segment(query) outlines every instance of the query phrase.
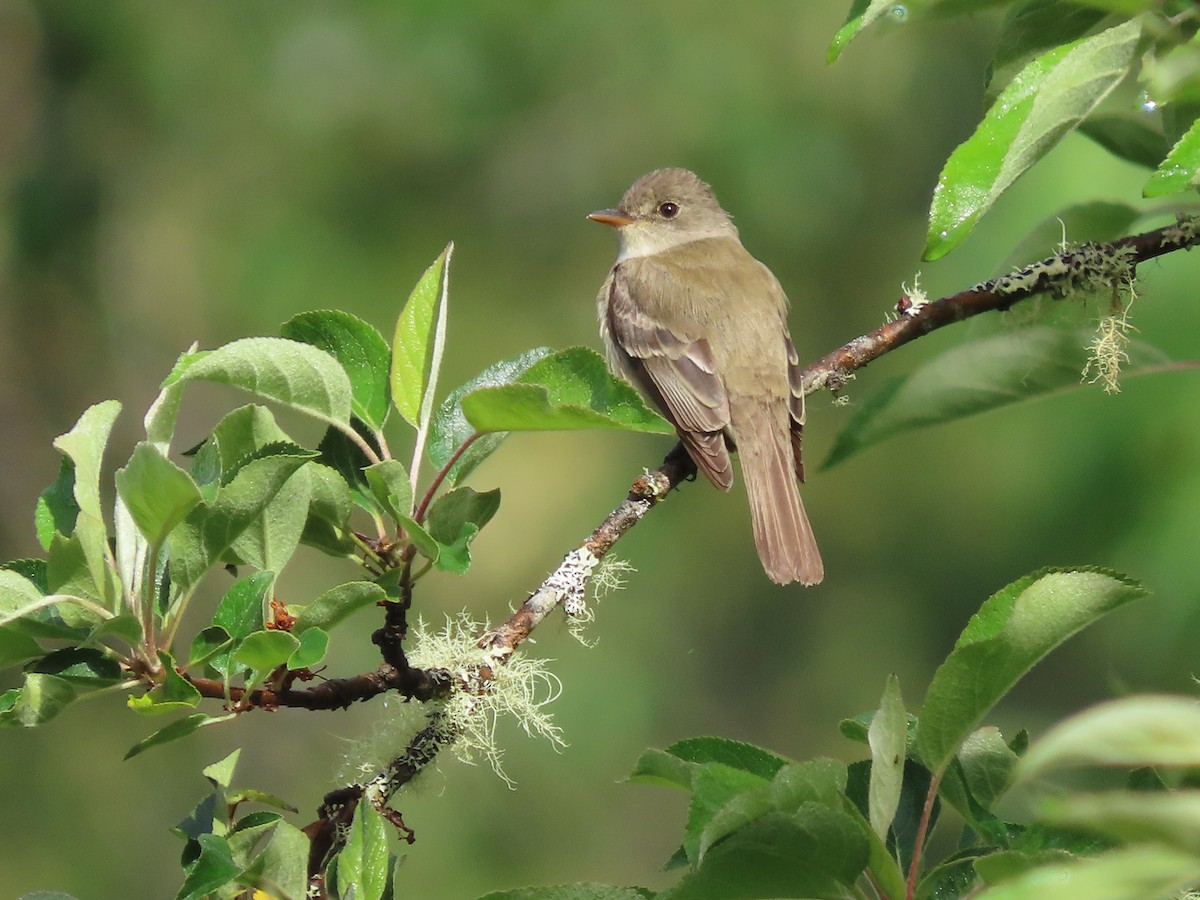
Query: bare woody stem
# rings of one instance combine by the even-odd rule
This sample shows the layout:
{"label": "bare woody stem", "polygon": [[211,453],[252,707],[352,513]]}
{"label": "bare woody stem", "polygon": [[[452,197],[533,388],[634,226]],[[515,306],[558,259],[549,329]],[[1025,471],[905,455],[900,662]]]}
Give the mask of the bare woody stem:
{"label": "bare woody stem", "polygon": [[985,312],[1009,310],[1017,302],[1044,293],[1059,299],[1104,284],[1131,284],[1138,264],[1180,249],[1188,249],[1200,242],[1200,219],[1186,218],[1177,223],[1137,235],[1123,237],[1107,244],[1088,243],[960,292],[901,311],[900,317],[846,344],[805,368],[803,375],[806,394],[827,387],[836,391],[845,383],[851,373],[891,351],[934,330]]}

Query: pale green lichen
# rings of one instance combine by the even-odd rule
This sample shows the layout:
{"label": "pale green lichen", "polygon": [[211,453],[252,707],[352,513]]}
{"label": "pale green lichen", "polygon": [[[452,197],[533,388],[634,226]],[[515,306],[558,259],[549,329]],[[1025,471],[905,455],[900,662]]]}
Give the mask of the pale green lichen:
{"label": "pale green lichen", "polygon": [[441,668],[450,672],[458,685],[448,698],[438,702],[444,710],[448,745],[462,762],[474,764],[477,756],[482,756],[500,778],[512,785],[502,766],[503,751],[496,738],[496,727],[504,717],[512,717],[527,734],[548,739],[557,749],[566,746],[560,731],[545,708],[561,694],[561,682],[549,669],[549,661],[524,654],[512,654],[504,665],[498,664],[477,646],[479,635],[488,630],[488,624],[475,622],[464,613],[453,619],[448,617],[444,628],[434,633],[420,619],[410,632],[414,647],[409,654],[409,663],[424,668]]}
{"label": "pale green lichen", "polygon": [[404,753],[421,730],[433,727],[432,743],[441,749],[451,749],[460,760],[472,765],[481,756],[510,787],[514,784],[501,767],[503,752],[495,736],[498,722],[511,716],[528,735],[546,738],[558,749],[565,746],[561,733],[544,707],[561,695],[561,681],[548,669],[549,661],[514,653],[505,664],[496,663],[478,647],[479,636],[487,631],[489,624],[476,622],[464,613],[446,620],[444,628],[434,632],[420,619],[410,630],[411,649],[407,658],[413,666],[448,670],[456,685],[448,698],[422,704],[389,696],[382,705],[384,716],[374,724],[371,734],[351,745],[338,772],[339,783],[366,783]]}
{"label": "pale green lichen", "polygon": [[1128,302],[1122,302],[1119,294],[1114,288],[1114,299],[1112,311],[1098,322],[1096,333],[1088,347],[1088,358],[1080,376],[1090,384],[1101,383],[1106,394],[1120,393],[1120,374],[1122,367],[1130,361],[1127,349],[1130,341],[1129,332],[1138,330],[1127,319],[1134,300],[1133,287],[1127,286],[1129,297]]}

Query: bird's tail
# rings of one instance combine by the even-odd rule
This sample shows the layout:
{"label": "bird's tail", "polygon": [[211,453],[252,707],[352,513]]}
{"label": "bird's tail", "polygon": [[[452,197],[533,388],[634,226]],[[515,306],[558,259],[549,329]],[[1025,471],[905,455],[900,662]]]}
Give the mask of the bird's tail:
{"label": "bird's tail", "polygon": [[821,582],[824,574],[823,563],[800,497],[795,474],[797,470],[787,420],[776,421],[776,410],[766,404],[744,401],[737,404],[731,403],[732,423],[750,506],[755,544],[765,572],[772,581],[782,584],[798,581],[806,586]]}

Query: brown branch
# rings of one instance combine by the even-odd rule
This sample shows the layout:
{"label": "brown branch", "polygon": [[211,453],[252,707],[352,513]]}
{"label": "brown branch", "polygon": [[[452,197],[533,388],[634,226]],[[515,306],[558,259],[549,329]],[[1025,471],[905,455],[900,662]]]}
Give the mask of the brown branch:
{"label": "brown branch", "polygon": [[605,518],[582,544],[567,554],[563,562],[505,623],[486,633],[478,644],[495,662],[503,662],[555,608],[562,604],[568,615],[578,615],[584,610],[584,594],[587,582],[598,563],[619,540],[674,488],[697,472],[695,466],[681,445],[677,444],[658,468],[636,479],[626,499]]}
{"label": "brown branch", "polygon": [[223,680],[193,676],[185,672],[178,673],[197,689],[203,698],[228,699],[236,709],[245,710],[253,708],[276,709],[284,707],[318,710],[346,709],[354,702],[367,700],[393,689],[407,698],[424,701],[447,695],[451,688],[451,677],[443,670],[426,670],[410,667],[403,671],[384,663],[376,671],[350,677],[327,680],[311,688],[297,690],[289,688],[276,690],[265,688],[251,690],[226,684]]}
{"label": "brown branch", "polygon": [[806,394],[827,387],[835,391],[844,385],[852,372],[891,351],[934,330],[988,311],[1005,311],[1020,301],[1046,292],[1057,299],[1106,286],[1132,283],[1137,264],[1200,243],[1200,219],[1186,218],[1177,223],[1137,235],[1123,237],[1110,243],[1087,243],[961,292],[918,305],[903,297],[897,307],[899,317],[833,351],[804,369],[803,380]]}

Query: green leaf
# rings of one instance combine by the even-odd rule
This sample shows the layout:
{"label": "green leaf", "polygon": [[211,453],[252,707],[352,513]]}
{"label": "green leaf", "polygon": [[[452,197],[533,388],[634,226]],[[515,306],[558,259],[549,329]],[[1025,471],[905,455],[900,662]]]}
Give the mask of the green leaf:
{"label": "green leaf", "polygon": [[690,790],[692,774],[695,765],[665,751],[654,748],[650,748],[642,753],[630,774],[629,780],[634,782],[681,788]]}
{"label": "green leaf", "polygon": [[[765,792],[769,782],[758,775],[718,763],[704,763],[693,769],[691,785],[693,793],[683,840],[683,846],[688,858],[694,865],[698,864],[705,849],[705,835],[714,817],[735,798],[760,790]],[[763,807],[757,810],[757,814],[766,813],[765,793]]]}
{"label": "green leaf", "polygon": [[240,747],[231,752],[220,760],[207,766],[202,770],[202,774],[209,780],[213,787],[228,790],[232,782],[233,774],[240,758]]}
{"label": "green leaf", "polygon": [[958,753],[958,758],[964,780],[972,798],[986,810],[990,810],[1010,786],[1018,756],[1007,744],[999,730],[993,727],[984,727],[973,732],[965,739]]}
{"label": "green leaf", "polygon": [[196,507],[172,533],[169,539],[171,580],[182,591],[188,591],[263,511],[300,467],[306,464],[313,455],[295,448],[287,452],[255,460],[242,467],[228,484],[220,488],[214,500]]}
{"label": "green leaf", "polygon": [[892,0],[853,0],[851,9],[845,22],[836,33],[827,52],[827,63],[831,64],[837,60],[850,42],[862,30],[889,13],[895,14],[896,3]]}
{"label": "green leaf", "polygon": [[41,655],[44,651],[41,645],[32,637],[15,627],[7,626],[0,626],[0,670],[20,662]]}
{"label": "green leaf", "polygon": [[190,669],[210,662],[214,656],[223,651],[228,650],[232,647],[233,639],[226,629],[218,625],[210,625],[197,634],[191,644],[186,668]]}
{"label": "green leaf", "polygon": [[371,582],[358,581],[341,584],[323,593],[300,611],[293,627],[293,633],[300,635],[308,629],[316,627],[327,632],[353,613],[366,606],[375,605],[388,598],[381,586]]}
{"label": "green leaf", "polygon": [[350,489],[342,477],[333,469],[314,460],[307,465],[312,488],[307,515],[301,537],[301,542],[330,555],[338,557],[353,556],[357,546],[350,534],[349,520],[354,507]]}
{"label": "green leaf", "polygon": [[535,363],[521,375],[516,383],[476,390],[462,399],[463,413],[473,428],[480,433],[607,428],[662,434],[675,433],[669,423],[647,408],[635,390],[627,382],[611,376],[603,359],[592,350],[578,347],[558,352]]}
{"label": "green leaf", "polygon": [[247,679],[247,687],[263,680],[275,669],[286,664],[290,656],[300,648],[300,641],[289,632],[278,630],[263,630],[251,634],[241,641],[233,653],[233,661],[248,669],[253,673]]}
{"label": "green leaf", "polygon": [[1092,115],[1079,126],[1079,131],[1116,157],[1150,169],[1157,168],[1170,149],[1170,143],[1162,131],[1148,124],[1143,117],[1120,113]]}
{"label": "green leaf", "polygon": [[[202,448],[211,448],[216,454],[215,476],[208,480],[227,483],[232,473],[264,447],[292,442],[290,438],[279,426],[272,412],[266,407],[256,404],[249,404],[238,408],[225,415],[213,429]],[[198,452],[197,461],[201,458]]]}
{"label": "green leaf", "polygon": [[1051,569],[1019,579],[989,598],[971,619],[946,661],[939,667],[928,690],[920,718],[917,737],[919,752],[931,770],[941,773],[950,762],[964,739],[993,705],[1041,658],[1076,632],[1115,608],[1147,593],[1140,585],[1112,571],[1095,568]]}
{"label": "green leaf", "polygon": [[1128,898],[1173,897],[1179,889],[1200,879],[1200,860],[1194,855],[1151,845],[1144,845],[1120,849],[1091,857],[1041,866],[975,895],[980,900],[1123,900]]}
{"label": "green leaf", "polygon": [[137,445],[128,463],[116,473],[117,489],[139,531],[152,547],[160,547],[167,535],[201,500],[199,488],[187,473],[170,461],[150,443],[144,442]]}
{"label": "green leaf", "polygon": [[761,778],[769,780],[787,763],[786,759],[754,745],[717,737],[699,737],[682,740],[669,746],[666,752],[688,763],[718,763],[756,775]]}
{"label": "green leaf", "polygon": [[1157,197],[1186,191],[1196,187],[1200,180],[1200,119],[1197,119],[1172,148],[1145,185],[1142,193],[1147,197]]}
{"label": "green leaf", "polygon": [[[756,819],[771,812],[792,813],[807,803],[820,803],[835,809],[842,809],[847,781],[847,770],[845,764],[829,759],[817,759],[784,766],[768,784],[755,777],[746,790],[742,790],[720,805],[703,826],[695,852],[695,858],[701,861],[710,848]],[[736,771],[714,764],[713,771]],[[746,773],[739,772],[734,782],[747,778]],[[702,772],[708,775],[708,765]]]}
{"label": "green leaf", "polygon": [[[308,837],[301,831],[285,821],[276,821],[271,825],[268,842],[241,874],[239,882],[258,888],[270,896],[303,897],[307,885],[306,868],[310,844]],[[239,838],[239,832],[231,836],[231,842]]]}
{"label": "green leaf", "polygon": [[74,498],[75,468],[69,459],[64,458],[61,462],[59,471],[55,481],[42,492],[38,499],[35,511],[35,527],[38,539],[43,549],[48,550],[56,532],[67,535],[74,532],[79,511],[79,507]]}
{"label": "green leaf", "polygon": [[232,719],[234,714],[218,717],[211,717],[201,713],[195,713],[182,719],[176,720],[134,745],[126,754],[124,759],[128,760],[154,747],[187,737],[202,727]]}
{"label": "green leaf", "polygon": [[1040,54],[1084,37],[1105,18],[1105,13],[1085,5],[1055,0],[1033,0],[1012,5],[1005,16],[989,68],[988,83],[988,101],[992,101],[1001,88],[1010,81],[1014,75]]}
{"label": "green leaf", "polygon": [[900,799],[906,754],[907,730],[907,717],[897,675],[888,676],[878,712],[872,719],[868,732],[868,740],[871,751],[871,764],[869,788],[869,822],[875,834],[885,841]]}
{"label": "green leaf", "polygon": [[114,658],[96,648],[66,647],[52,652],[26,667],[26,672],[54,675],[74,685],[84,687],[104,687],[119,682],[122,677],[121,667]]}
{"label": "green leaf", "polygon": [[1200,856],[1200,791],[1195,790],[1155,791],[1111,791],[1100,793],[1075,793],[1058,797],[1044,797],[1038,804],[1039,817],[1057,826],[1101,835],[1123,843],[1152,843]]}
{"label": "green leaf", "polygon": [[357,900],[380,900],[383,896],[389,874],[389,860],[386,831],[383,818],[370,802],[362,801],[358,804],[346,843],[338,857],[337,869],[339,890],[345,895],[351,895]]}
{"label": "green leaf", "polygon": [[42,599],[43,593],[36,584],[16,571],[0,568],[0,624],[5,624],[25,607]]}
{"label": "green leaf", "polygon": [[436,562],[439,568],[462,575],[470,565],[469,545],[476,535],[492,518],[500,505],[500,493],[498,489],[480,493],[468,487],[460,487],[441,496],[431,505],[424,524],[430,536],[439,544],[440,552]]}
{"label": "green leaf", "polygon": [[241,871],[241,867],[234,861],[228,844],[225,838],[210,834],[202,834],[197,839],[200,846],[200,855],[189,867],[182,887],[175,900],[203,900],[219,888],[232,882]]}
{"label": "green leaf", "polygon": [[238,559],[260,570],[282,571],[298,546],[306,523],[313,491],[309,464],[298,466],[292,476],[285,481],[271,500],[231,544],[231,549]]}
{"label": "green leaf", "polygon": [[78,533],[69,538],[56,534],[47,556],[47,580],[50,593],[59,597],[55,604],[57,613],[68,626],[92,628],[103,618],[94,608],[90,608],[84,603],[73,602],[77,597],[102,605],[101,590],[96,584]]}
{"label": "green leaf", "polygon": [[529,887],[491,892],[479,898],[479,900],[650,900],[656,895],[646,889],[621,887],[603,884],[575,883],[540,887]]}
{"label": "green leaf", "polygon": [[380,509],[371,492],[364,471],[371,463],[360,447],[356,445],[343,433],[335,428],[329,428],[317,447],[319,455],[316,461],[339,475],[346,485],[352,502],[373,515],[379,513]]}
{"label": "green leaf", "polygon": [[115,401],[106,401],[88,408],[70,431],[55,439],[54,446],[74,464],[74,499],[79,511],[75,523],[74,536],[78,541],[100,601],[108,610],[115,610],[120,599],[120,587],[110,561],[107,530],[101,505],[99,488],[103,454],[121,405]]}
{"label": "green leaf", "polygon": [[1005,88],[973,135],[953,152],[941,174],[934,194],[924,258],[931,261],[944,255],[960,243],[1002,192],[1083,120],[1128,73],[1141,36],[1141,22],[1137,18],[1088,38],[1050,50],[1029,64]]}
{"label": "green leaf", "polygon": [[[933,359],[909,375],[887,381],[856,412],[837,437],[823,468],[831,468],[866,448],[906,432],[958,419],[1060,391],[1082,387],[1081,375],[1088,358],[1087,346],[1095,332],[1069,331],[1046,327],[1009,331],[956,347]],[[1125,376],[1166,363],[1162,352],[1139,342],[1131,342],[1127,349],[1131,361],[1124,369]]]}
{"label": "green leaf", "polygon": [[311,668],[319,664],[324,658],[327,652],[329,641],[329,633],[318,627],[311,627],[300,633],[298,637],[298,645],[296,649],[289,657],[287,661],[288,670]]}
{"label": "green leaf", "polygon": [[[251,634],[262,630],[264,626],[264,608],[275,580],[274,572],[258,572],[240,579],[231,586],[219,604],[213,618],[212,626],[220,626],[230,636],[235,646]],[[236,667],[231,666],[231,651],[219,651],[210,660],[209,665],[216,671],[227,678],[232,676]]]}
{"label": "green leaf", "polygon": [[332,355],[342,366],[350,380],[352,409],[354,415],[376,431],[382,430],[389,410],[389,378],[390,352],[386,341],[376,328],[349,313],[337,310],[320,310],[302,313],[285,322],[281,328],[282,337],[316,346]]}
{"label": "green leaf", "polygon": [[394,405],[405,420],[418,429],[427,420],[432,408],[432,400],[445,332],[445,313],[448,290],[449,265],[454,246],[451,242],[422,276],[413,290],[398,319],[393,338],[389,381]]}
{"label": "green leaf", "polygon": [[31,727],[43,724],[58,715],[62,710],[76,699],[75,689],[66,679],[48,674],[27,674],[22,687],[8,692],[4,695],[7,702],[0,703],[0,726],[18,726]]}
{"label": "green leaf", "polygon": [[786,897],[831,898],[844,896],[866,866],[869,856],[868,840],[851,815],[818,803],[804,803],[793,814],[770,813],[755,820],[716,845],[705,856],[703,862],[677,885],[658,894],[659,900],[707,900],[714,897]]}
{"label": "green leaf", "polygon": [[1050,770],[1088,765],[1132,767],[1149,766],[1170,766],[1200,768],[1200,709],[1193,698],[1149,695],[1129,697],[1097,705],[1060,723],[1031,745],[1017,767],[1018,777],[1027,779],[1043,775]]}
{"label": "green leaf", "polygon": [[163,682],[141,697],[130,697],[127,702],[129,707],[134,711],[144,715],[159,715],[180,710],[193,708],[202,700],[199,691],[177,671],[172,655],[164,651],[159,651],[158,656],[163,672]]}
{"label": "green leaf", "polygon": [[237,340],[212,351],[196,354],[176,367],[163,386],[202,381],[233,386],[326,422],[349,427],[352,391],[349,377],[338,362],[328,353],[308,344],[279,338],[259,337]]}
{"label": "green leaf", "polygon": [[403,464],[397,460],[389,459],[366,467],[363,471],[370,491],[380,509],[395,520],[411,516],[413,509],[413,495],[409,475]]}
{"label": "green leaf", "polygon": [[[460,448],[477,433],[464,414],[462,408],[462,399],[478,389],[512,384],[535,363],[553,353],[549,348],[539,347],[512,358],[491,365],[474,378],[452,391],[434,414],[431,423],[427,454],[431,463],[439,469],[446,465]],[[507,436],[507,432],[494,432],[489,434],[478,436],[460,456],[448,472],[447,480],[450,485],[458,484],[472,471],[498,448]]]}

